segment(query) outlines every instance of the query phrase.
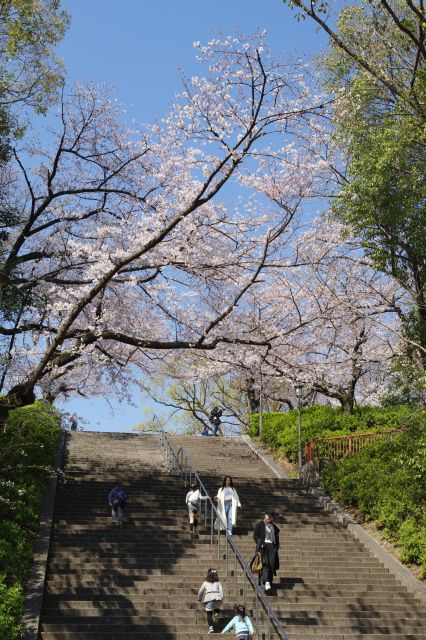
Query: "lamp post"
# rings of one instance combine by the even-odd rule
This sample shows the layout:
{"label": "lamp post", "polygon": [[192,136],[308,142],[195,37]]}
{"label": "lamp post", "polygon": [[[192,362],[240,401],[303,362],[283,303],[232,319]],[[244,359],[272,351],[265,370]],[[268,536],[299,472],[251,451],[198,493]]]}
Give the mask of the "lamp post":
{"label": "lamp post", "polygon": [[301,420],[300,401],[302,393],[302,385],[295,385],[295,391],[297,399],[297,413],[298,435],[298,460],[299,474],[299,478],[301,477],[302,461],[302,457],[301,434]]}
{"label": "lamp post", "polygon": [[262,377],[262,373],[261,366],[260,364],[260,368],[259,377],[260,377],[259,384],[259,438],[261,439],[262,435],[263,423],[263,398]]}

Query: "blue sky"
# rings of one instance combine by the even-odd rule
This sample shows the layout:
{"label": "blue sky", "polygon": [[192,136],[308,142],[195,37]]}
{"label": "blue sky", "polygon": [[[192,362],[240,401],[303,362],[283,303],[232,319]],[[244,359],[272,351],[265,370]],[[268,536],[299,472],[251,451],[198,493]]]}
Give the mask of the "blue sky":
{"label": "blue sky", "polygon": [[[118,100],[124,104],[130,116],[141,122],[149,122],[164,115],[179,88],[179,67],[191,75],[197,73],[193,45],[194,40],[206,41],[222,32],[226,35],[239,31],[250,34],[260,30],[267,30],[267,39],[276,56],[286,60],[295,57],[310,60],[325,43],[324,34],[316,32],[313,22],[305,21],[297,22],[294,13],[280,0],[217,0],[210,2],[203,0],[188,0],[178,3],[171,0],[122,0],[121,4],[114,0],[62,0],[61,4],[72,16],[71,28],[58,48],[67,68],[69,81],[94,81],[115,86]],[[143,419],[147,406],[136,393],[133,407],[113,400],[109,403],[100,399],[74,399],[62,407],[68,411],[75,412],[84,419],[86,429],[113,431],[127,431]]]}

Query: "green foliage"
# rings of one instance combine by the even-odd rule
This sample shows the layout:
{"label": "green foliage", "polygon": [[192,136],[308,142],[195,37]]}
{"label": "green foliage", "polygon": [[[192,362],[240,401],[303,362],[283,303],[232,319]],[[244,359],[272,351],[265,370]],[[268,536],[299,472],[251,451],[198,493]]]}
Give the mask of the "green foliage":
{"label": "green foliage", "polygon": [[[343,413],[340,408],[318,405],[301,409],[301,439],[303,449],[308,441],[314,438],[341,435],[372,430],[379,431],[412,424],[418,419],[410,406],[393,406],[382,408],[370,406],[356,407],[353,414]],[[263,424],[262,439],[272,450],[282,452],[291,462],[296,462],[298,449],[297,410],[293,410],[287,413],[277,413],[263,414]],[[250,435],[258,436],[258,414],[253,414],[251,421]]]}
{"label": "green foliage", "polygon": [[[326,75],[325,86],[339,96],[335,106],[334,120],[336,144],[346,153],[347,171],[340,192],[334,200],[333,210],[340,219],[349,224],[350,234],[354,231],[360,238],[366,254],[371,257],[377,269],[394,277],[411,295],[412,305],[408,311],[399,309],[404,314],[403,323],[405,333],[411,340],[407,355],[415,359],[419,354],[412,348],[412,341],[426,347],[426,319],[424,295],[426,284],[426,184],[424,177],[426,170],[426,131],[424,106],[426,102],[426,79],[424,62],[419,56],[419,50],[405,30],[417,33],[419,16],[405,3],[400,0],[391,0],[390,6],[405,28],[400,28],[383,5],[363,1],[354,5],[342,6],[336,28],[341,40],[348,43],[355,55],[349,56],[335,40],[321,62]],[[369,71],[360,62],[361,58],[368,63]]]}
{"label": "green foliage", "polygon": [[23,598],[23,590],[21,585],[16,583],[11,586],[7,586],[4,575],[0,575],[0,640],[15,640],[18,636],[16,625],[16,621],[19,617],[21,610]]}
{"label": "green foliage", "polygon": [[59,0],[3,0],[0,7],[0,103],[22,102],[33,107],[38,113],[45,113],[50,104],[56,99],[57,91],[63,80],[63,64],[54,54],[54,47],[63,37],[69,23],[69,15],[59,9]]}
{"label": "green foliage", "polygon": [[425,411],[416,416],[417,425],[408,432],[395,436],[390,440],[382,441],[370,446],[354,457],[341,459],[327,465],[322,477],[322,485],[335,499],[343,503],[357,508],[367,520],[374,521],[382,531],[384,536],[401,547],[401,560],[408,563],[416,563],[420,565],[423,577],[426,577],[426,444]]}
{"label": "green foliage", "polygon": [[23,600],[23,589],[27,573],[31,565],[34,536],[37,531],[40,511],[47,477],[50,471],[58,441],[60,426],[60,415],[58,411],[40,402],[12,411],[9,416],[5,431],[0,434],[0,565],[2,572],[0,576],[0,640],[15,640],[19,634],[19,623]]}

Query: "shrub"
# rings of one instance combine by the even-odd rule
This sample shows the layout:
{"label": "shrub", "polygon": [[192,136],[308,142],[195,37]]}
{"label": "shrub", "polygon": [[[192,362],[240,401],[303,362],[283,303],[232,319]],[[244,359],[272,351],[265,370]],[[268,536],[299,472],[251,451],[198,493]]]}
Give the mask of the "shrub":
{"label": "shrub", "polygon": [[16,640],[19,635],[19,627],[23,601],[24,582],[32,561],[32,551],[34,538],[37,531],[40,513],[47,477],[50,471],[58,441],[60,429],[60,413],[51,407],[37,401],[35,404],[12,411],[9,416],[5,431],[0,434],[0,565],[2,572],[0,576],[0,640]]}
{"label": "shrub", "polygon": [[322,485],[337,501],[356,507],[367,520],[374,521],[382,531],[383,535],[401,547],[401,559],[405,562],[414,562],[420,565],[422,577],[426,577],[426,429],[416,425],[408,432],[369,446],[353,458],[344,458],[327,465],[322,476]]}
{"label": "shrub", "polygon": [[[308,408],[301,408],[301,435],[303,449],[308,441],[314,438],[341,435],[372,430],[379,431],[417,423],[420,419],[409,406],[389,407],[385,409],[378,407],[356,407],[353,414],[345,414],[338,408],[327,406],[315,405]],[[296,462],[298,449],[297,410],[293,410],[287,413],[265,413],[262,417],[262,439],[272,450],[282,452],[291,462]],[[259,414],[254,414],[251,420],[250,435],[257,436],[259,428]]]}

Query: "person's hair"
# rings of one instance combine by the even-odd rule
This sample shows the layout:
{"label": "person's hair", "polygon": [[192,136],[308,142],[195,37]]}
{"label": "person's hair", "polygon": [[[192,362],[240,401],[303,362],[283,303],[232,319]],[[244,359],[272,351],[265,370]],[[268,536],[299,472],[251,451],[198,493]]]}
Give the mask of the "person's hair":
{"label": "person's hair", "polygon": [[191,489],[194,490],[198,489],[197,488],[197,484],[196,483],[192,483],[191,485]]}
{"label": "person's hair", "polygon": [[222,489],[225,488],[226,484],[226,481],[229,477],[230,483],[230,485],[233,489],[233,481],[231,476],[228,475],[224,477],[222,484]]}
{"label": "person's hair", "polygon": [[236,610],[237,614],[244,618],[246,617],[246,610],[244,605],[238,605],[236,608]]}
{"label": "person's hair", "polygon": [[218,582],[219,582],[219,579],[218,574],[216,569],[209,568],[207,574],[206,581],[213,583]]}

